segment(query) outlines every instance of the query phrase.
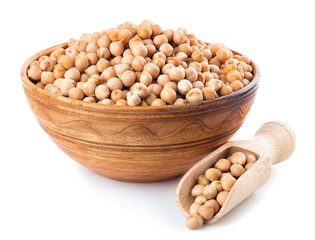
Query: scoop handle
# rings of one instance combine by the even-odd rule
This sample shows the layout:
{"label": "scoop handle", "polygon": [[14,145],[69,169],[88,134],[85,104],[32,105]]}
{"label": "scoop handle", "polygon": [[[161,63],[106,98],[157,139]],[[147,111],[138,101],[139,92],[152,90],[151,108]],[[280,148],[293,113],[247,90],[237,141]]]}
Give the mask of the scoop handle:
{"label": "scoop handle", "polygon": [[296,138],[294,133],[291,127],[287,124],[283,122],[279,121],[273,121],[264,124],[260,128],[256,133],[253,139],[256,143],[260,144],[261,147],[263,147],[264,151],[268,151],[267,154],[270,158],[272,164],[276,164],[281,162],[287,159],[293,152],[295,148],[296,142]]}

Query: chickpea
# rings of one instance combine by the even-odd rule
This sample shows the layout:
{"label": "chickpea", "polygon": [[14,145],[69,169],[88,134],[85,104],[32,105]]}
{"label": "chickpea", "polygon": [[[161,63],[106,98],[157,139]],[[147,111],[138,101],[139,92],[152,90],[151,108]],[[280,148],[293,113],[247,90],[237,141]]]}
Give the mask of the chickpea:
{"label": "chickpea", "polygon": [[128,29],[124,29],[120,30],[120,31],[118,35],[118,40],[123,43],[128,43],[130,40],[134,35],[134,33]]}
{"label": "chickpea", "polygon": [[201,63],[204,59],[203,60],[203,55],[201,51],[199,50],[192,52],[191,57],[193,61]]}
{"label": "chickpea", "polygon": [[173,41],[178,45],[185,42],[186,38],[185,34],[180,30],[176,30],[173,34]]}
{"label": "chickpea", "polygon": [[218,202],[214,199],[212,199],[208,200],[208,201],[204,203],[204,205],[210,207],[214,210],[214,214],[215,214],[220,210],[220,206]]}
{"label": "chickpea", "polygon": [[69,93],[70,89],[74,88],[76,86],[76,82],[74,80],[70,79],[62,79],[60,85],[60,90],[63,96],[68,97],[69,95]]}
{"label": "chickpea", "polygon": [[95,96],[98,98],[96,99],[102,100],[108,98],[110,95],[110,91],[106,85],[100,84],[102,85],[98,85],[95,89]]}
{"label": "chickpea", "polygon": [[191,192],[192,196],[193,196],[195,197],[203,194],[203,190],[205,186],[201,184],[197,184],[199,185],[195,185],[192,190]]}
{"label": "chickpea", "polygon": [[74,99],[81,100],[84,98],[84,94],[81,88],[73,87],[75,88],[71,88],[69,91],[69,97]]}
{"label": "chickpea", "polygon": [[166,74],[163,74],[159,75],[157,79],[157,83],[162,86],[166,85],[164,84],[171,81],[170,80],[170,79],[168,75]]}
{"label": "chickpea", "polygon": [[183,79],[184,79],[185,75],[185,73],[184,69],[183,69],[179,67],[174,67],[170,69],[169,75],[170,79],[175,81],[179,81]]}
{"label": "chickpea", "polygon": [[136,106],[140,105],[141,101],[141,99],[135,92],[131,91],[129,91],[126,95],[127,102],[129,106]]}
{"label": "chickpea", "polygon": [[237,177],[237,178],[241,176],[245,171],[244,167],[242,165],[238,164],[232,164],[230,168],[230,171],[233,177]]}
{"label": "chickpea", "polygon": [[106,69],[102,72],[101,76],[101,80],[105,81],[106,83],[109,79],[113,78],[117,76],[115,71],[113,67],[110,67]]}
{"label": "chickpea", "polygon": [[96,65],[97,61],[98,63],[99,58],[96,53],[92,52],[94,53],[88,53],[84,56],[86,56],[88,60],[90,65]]}
{"label": "chickpea", "polygon": [[145,85],[141,83],[136,83],[132,85],[130,89],[132,91],[136,94],[142,99],[144,99],[149,95],[149,91],[146,85]]}
{"label": "chickpea", "polygon": [[205,220],[210,220],[214,215],[214,209],[206,205],[203,205],[200,207],[198,212],[201,217]]}
{"label": "chickpea", "polygon": [[95,97],[86,97],[81,101],[92,103],[96,103],[96,101]]}
{"label": "chickpea", "polygon": [[103,83],[103,82],[98,74],[94,74],[90,76],[89,77],[87,81],[89,82],[93,82],[96,86],[102,83]]}
{"label": "chickpea", "polygon": [[143,56],[136,56],[132,61],[132,65],[131,63],[132,68],[136,71],[142,71],[146,63],[146,62]]}
{"label": "chickpea", "polygon": [[53,73],[55,79],[64,78],[64,73],[65,75],[66,69],[60,64],[58,64],[54,66]]}
{"label": "chickpea", "polygon": [[38,87],[42,89],[44,89],[45,85],[41,82],[37,82],[36,85]]}
{"label": "chickpea", "polygon": [[216,197],[217,193],[217,188],[211,185],[208,185],[204,187],[203,190],[203,195],[208,199],[214,199]]}
{"label": "chickpea", "polygon": [[74,67],[75,65],[75,63],[74,58],[73,60],[70,56],[66,55],[62,55],[60,58],[60,63],[65,69],[69,69]]}
{"label": "chickpea", "polygon": [[176,58],[180,61],[184,61],[185,63],[188,59],[188,57],[186,53],[182,52],[178,52],[176,55]]}
{"label": "chickpea", "polygon": [[229,53],[228,49],[227,49],[222,48],[218,50],[216,54],[217,59],[221,62],[225,62],[227,60],[231,57],[230,52]]}
{"label": "chickpea", "polygon": [[215,90],[211,88],[207,87],[203,87],[205,88],[202,88],[202,91],[204,100],[211,100],[217,98],[218,98],[218,96]]}
{"label": "chickpea", "polygon": [[166,104],[167,103],[163,100],[159,98],[155,99],[151,104],[151,106],[165,106]]}
{"label": "chickpea", "polygon": [[216,199],[220,206],[224,206],[223,205],[227,198],[229,194],[230,193],[226,191],[222,191],[217,195]]}
{"label": "chickpea", "polygon": [[195,203],[198,203],[202,205],[203,204],[208,201],[208,199],[202,195],[200,195],[195,198]]}
{"label": "chickpea", "polygon": [[80,80],[80,71],[77,69],[73,67],[73,68],[68,69],[65,73],[64,76],[66,78],[71,79],[77,82]]}
{"label": "chickpea", "polygon": [[207,81],[205,86],[213,89],[216,91],[219,91],[222,85],[222,82],[220,80],[216,79],[210,79],[208,82]]}
{"label": "chickpea", "polygon": [[205,58],[209,61],[212,57],[212,53],[211,53],[210,49],[204,48],[200,50]]}
{"label": "chickpea", "polygon": [[222,158],[224,159],[220,159],[219,162],[218,160],[214,166],[216,168],[225,173],[229,171],[231,164],[229,160]]}
{"label": "chickpea", "polygon": [[155,46],[154,45],[150,43],[150,44],[145,45],[145,46],[147,49],[147,55],[148,57],[152,57],[155,52],[156,54],[156,50],[157,51]]}
{"label": "chickpea", "polygon": [[162,71],[163,74],[168,74],[169,76],[169,74],[172,68],[173,69],[175,66],[172,64],[167,64],[163,66]]}
{"label": "chickpea", "polygon": [[193,88],[197,88],[201,90],[205,87],[203,83],[200,81],[196,81],[192,83],[193,87]]}
{"label": "chickpea", "polygon": [[217,44],[213,44],[210,48],[211,52],[213,56],[217,56],[216,55],[218,51],[219,50],[223,48],[225,48],[224,44],[220,43],[215,43]]}
{"label": "chickpea", "polygon": [[175,90],[174,90],[171,88],[163,88],[163,89],[160,94],[161,95],[161,99],[162,99],[167,103],[172,104],[176,99],[176,95],[177,97]]}
{"label": "chickpea", "polygon": [[174,50],[172,46],[168,43],[163,43],[159,48],[160,52],[164,53],[167,57],[168,57],[172,55]]}
{"label": "chickpea", "polygon": [[219,180],[214,180],[216,181],[212,181],[210,184],[210,185],[215,187],[217,190],[217,192],[219,192],[223,190],[221,181]]}
{"label": "chickpea", "polygon": [[115,41],[117,42],[112,42],[109,47],[109,49],[112,55],[117,56],[121,56],[123,54],[124,50],[124,45],[119,41]]}
{"label": "chickpea", "polygon": [[65,54],[65,50],[62,48],[57,48],[52,52],[52,56],[58,61],[56,62],[59,62],[59,58],[63,55]]}
{"label": "chickpea", "polygon": [[117,101],[116,104],[118,106],[128,106],[128,104],[126,100],[122,99],[121,99]]}
{"label": "chickpea", "polygon": [[185,95],[193,88],[192,84],[189,80],[185,79],[181,80],[178,83],[178,90],[181,94]]}
{"label": "chickpea", "polygon": [[158,76],[160,72],[160,70],[158,66],[152,63],[147,63],[144,67],[144,71],[148,72],[152,77],[154,79],[156,79]]}
{"label": "chickpea", "polygon": [[236,80],[242,80],[242,77],[239,71],[235,70],[231,70],[233,71],[229,71],[226,76],[226,79],[231,83]]}
{"label": "chickpea", "polygon": [[233,92],[232,88],[228,85],[225,85],[221,87],[219,91],[219,95],[222,96],[224,96],[232,93]]}
{"label": "chickpea", "polygon": [[86,51],[87,45],[88,45],[88,41],[82,40],[84,39],[80,39],[74,43],[72,47],[75,49],[76,49],[80,52],[82,52]]}
{"label": "chickpea", "polygon": [[232,164],[237,164],[244,165],[246,162],[246,155],[244,153],[240,152],[236,152],[234,153],[230,156],[230,160]]}
{"label": "chickpea", "polygon": [[237,66],[234,64],[229,64],[225,66],[223,70],[224,74],[228,74],[229,72],[237,69]]}
{"label": "chickpea", "polygon": [[160,94],[163,88],[161,85],[154,83],[152,85],[151,83],[148,87],[149,92],[154,94],[155,96],[160,97]]}
{"label": "chickpea", "polygon": [[196,81],[198,76],[196,69],[191,67],[187,67],[189,68],[185,69],[185,78],[191,82],[192,82],[192,83]]}
{"label": "chickpea", "polygon": [[170,88],[174,90],[175,92],[179,89],[177,89],[177,84],[175,82],[169,81],[171,82],[166,82],[163,87],[164,88]]}
{"label": "chickpea", "polygon": [[235,184],[236,180],[234,177],[229,177],[225,178],[222,182],[222,184],[221,184],[224,191],[228,191],[229,192],[234,184]]}
{"label": "chickpea", "polygon": [[97,46],[98,44],[99,48],[109,48],[111,41],[108,37],[109,36],[101,36],[97,41]]}
{"label": "chickpea", "polygon": [[53,83],[55,80],[54,76],[52,72],[48,72],[44,71],[43,73],[42,71],[41,78],[41,82],[45,85]]}
{"label": "chickpea", "polygon": [[90,97],[95,96],[95,94],[96,84],[92,81],[87,81],[89,82],[85,82],[82,86],[82,89],[85,95]]}
{"label": "chickpea", "polygon": [[207,61],[202,61],[201,64],[202,69],[201,70],[202,73],[209,73],[210,74],[209,70],[210,72],[210,66]]}
{"label": "chickpea", "polygon": [[245,79],[244,80],[243,78],[242,83],[245,88],[250,82],[249,80]]}
{"label": "chickpea", "polygon": [[116,64],[114,67],[114,69],[116,73],[116,75],[120,78],[125,71],[130,70],[130,66],[128,64],[124,64],[123,63],[119,64]]}
{"label": "chickpea", "polygon": [[125,87],[129,87],[133,85],[134,84],[136,80],[136,76],[134,72],[130,70],[127,70],[122,73],[120,78],[122,82]]}
{"label": "chickpea", "polygon": [[191,62],[190,64],[189,62],[189,67],[192,68],[193,68],[198,72],[196,73],[201,72],[202,68],[202,65],[198,62]]}
{"label": "chickpea", "polygon": [[121,90],[123,89],[123,84],[121,80],[118,78],[114,77],[110,79],[109,79],[106,84],[106,85],[109,89],[111,91],[118,89]]}
{"label": "chickpea", "polygon": [[215,65],[219,67],[220,69],[221,63],[217,58],[218,57],[213,57],[215,58],[210,59],[209,64],[211,65]]}
{"label": "chickpea", "polygon": [[153,93],[150,92],[149,95],[143,100],[150,106],[151,106],[153,101],[157,99],[157,96]]}
{"label": "chickpea", "polygon": [[192,53],[193,52],[191,47],[190,45],[186,43],[181,43],[183,44],[178,45],[178,52],[182,52],[184,53],[189,57]]}
{"label": "chickpea", "polygon": [[220,181],[222,181],[228,177],[233,177],[231,173],[229,172],[225,172],[227,173],[222,173],[220,179]]}
{"label": "chickpea", "polygon": [[190,90],[186,95],[186,99],[187,99],[189,103],[197,103],[203,101],[203,96],[202,91],[198,88],[194,88]]}
{"label": "chickpea", "polygon": [[28,77],[32,80],[36,81],[40,81],[41,80],[42,70],[38,67],[31,67],[30,69],[29,67],[28,73]]}
{"label": "chickpea", "polygon": [[40,67],[40,62],[37,60],[35,60],[31,62],[30,67],[30,68],[33,67]]}
{"label": "chickpea", "polygon": [[254,77],[253,77],[252,73],[248,72],[245,72],[244,74],[244,78],[250,81],[253,80]]}
{"label": "chickpea", "polygon": [[98,62],[96,63],[96,67],[98,71],[98,72],[102,72],[107,68],[111,65],[110,64],[109,61],[104,58],[100,58]]}
{"label": "chickpea", "polygon": [[99,73],[97,69],[96,65],[93,65],[89,66],[86,70],[85,68],[85,73],[88,75],[98,74],[96,75],[100,74]]}
{"label": "chickpea", "polygon": [[40,62],[39,67],[42,71],[52,71],[53,69],[53,65],[49,59],[44,59],[44,60]]}
{"label": "chickpea", "polygon": [[111,98],[115,103],[119,100],[121,99],[125,99],[126,95],[122,90],[117,90],[119,89],[112,91],[110,97],[111,95]]}
{"label": "chickpea", "polygon": [[75,59],[75,67],[81,72],[82,72],[88,68],[89,66],[89,62],[88,58],[84,55],[85,56],[81,55],[77,55]]}
{"label": "chickpea", "polygon": [[104,99],[98,102],[99,104],[108,105],[115,105],[115,102],[113,100],[109,99],[105,98],[107,99]]}
{"label": "chickpea", "polygon": [[189,102],[185,99],[181,98],[177,98],[173,104],[174,105],[184,105],[188,103]]}
{"label": "chickpea", "polygon": [[113,67],[114,66],[118,64],[121,64],[122,62],[122,56],[117,56],[111,59],[110,58],[110,63]]}
{"label": "chickpea", "polygon": [[155,58],[152,62],[152,64],[154,64],[158,66],[160,70],[161,69],[163,68],[165,64],[165,60],[162,58]]}
{"label": "chickpea", "polygon": [[241,61],[245,62],[246,64],[250,64],[251,63],[250,58],[244,55],[240,56],[238,60]]}
{"label": "chickpea", "polygon": [[246,157],[246,163],[255,163],[257,160],[256,156],[252,154],[248,153],[244,153]]}
{"label": "chickpea", "polygon": [[143,39],[149,38],[152,34],[152,29],[150,25],[144,22],[140,24],[139,23],[137,30],[137,35]]}
{"label": "chickpea", "polygon": [[220,178],[222,171],[218,169],[214,168],[210,168],[206,171],[205,176],[211,181],[212,181],[220,179]]}
{"label": "chickpea", "polygon": [[195,230],[201,228],[203,224],[203,218],[199,215],[192,215],[187,218],[186,223],[187,228],[192,229],[190,230]]}

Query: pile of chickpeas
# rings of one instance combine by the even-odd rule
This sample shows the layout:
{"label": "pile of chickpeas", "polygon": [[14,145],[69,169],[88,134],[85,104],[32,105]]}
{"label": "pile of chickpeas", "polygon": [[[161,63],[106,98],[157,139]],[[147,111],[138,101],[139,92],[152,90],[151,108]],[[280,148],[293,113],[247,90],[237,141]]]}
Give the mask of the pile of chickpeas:
{"label": "pile of chickpeas", "polygon": [[184,28],[162,30],[160,26],[146,20],[137,25],[127,22],[111,29],[91,34],[85,33],[81,35],[80,39],[70,39],[66,48],[58,47],[48,56],[42,56],[31,63],[28,72],[28,77],[39,87],[54,95],[67,97],[78,100],[107,105],[130,106],[148,106],[181,105],[188,103],[195,103],[224,96],[241,89],[250,83],[253,78],[253,70],[250,59],[246,56],[234,54],[222,43],[213,44],[207,43],[197,38],[195,34],[190,33]]}
{"label": "pile of chickpeas", "polygon": [[257,160],[256,156],[250,153],[236,152],[229,157],[218,160],[213,167],[206,170],[205,175],[200,175],[198,179],[198,183],[193,187],[191,193],[195,200],[190,209],[190,215],[186,221],[186,226],[192,230],[200,228],[203,224],[204,221],[209,220],[215,216],[223,205],[227,198],[231,189],[239,177],[247,171]]}

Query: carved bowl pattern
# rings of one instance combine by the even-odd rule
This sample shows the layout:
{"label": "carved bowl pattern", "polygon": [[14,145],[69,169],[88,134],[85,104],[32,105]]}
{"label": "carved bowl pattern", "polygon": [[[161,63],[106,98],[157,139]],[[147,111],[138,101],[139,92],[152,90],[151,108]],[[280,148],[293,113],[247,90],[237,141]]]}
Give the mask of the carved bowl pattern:
{"label": "carved bowl pattern", "polygon": [[260,75],[256,65],[252,64],[255,76],[252,82],[244,88],[227,96],[197,104],[189,104],[185,106],[139,107],[106,106],[98,104],[79,101],[63,97],[56,97],[37,87],[27,77],[27,70],[31,62],[41,56],[51,53],[55,48],[66,45],[62,44],[47,49],[36,54],[25,62],[21,70],[21,76],[25,93],[30,106],[40,125],[60,148],[73,159],[97,173],[113,179],[136,182],[151,182],[169,179],[184,173],[194,164],[214,149],[228,141],[241,126],[254,100],[258,86]]}

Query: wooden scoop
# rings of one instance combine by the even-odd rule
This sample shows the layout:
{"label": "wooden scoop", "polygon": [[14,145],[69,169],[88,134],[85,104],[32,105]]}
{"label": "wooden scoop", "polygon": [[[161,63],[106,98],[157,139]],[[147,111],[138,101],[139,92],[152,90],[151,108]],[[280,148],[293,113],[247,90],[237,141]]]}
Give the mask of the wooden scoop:
{"label": "wooden scoop", "polygon": [[262,186],[267,180],[269,178],[272,164],[276,164],[285,160],[293,153],[296,141],[294,132],[292,130],[287,124],[277,121],[266,123],[260,128],[252,139],[248,140],[234,141],[228,142],[211,153],[192,167],[182,178],[179,183],[176,192],[176,198],[177,204],[186,217],[190,216],[189,211],[191,205],[194,201],[194,198],[191,194],[191,190],[196,183],[199,176],[205,173],[206,170],[214,165],[216,161],[222,158],[226,158],[235,152],[240,151],[253,154],[257,157],[257,161],[253,164],[251,168],[238,178],[236,182],[231,189],[225,202],[217,214],[211,219],[203,223],[208,224],[214,223]]}

